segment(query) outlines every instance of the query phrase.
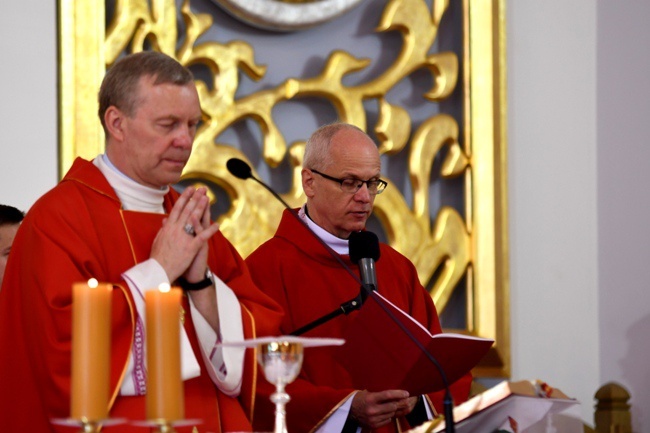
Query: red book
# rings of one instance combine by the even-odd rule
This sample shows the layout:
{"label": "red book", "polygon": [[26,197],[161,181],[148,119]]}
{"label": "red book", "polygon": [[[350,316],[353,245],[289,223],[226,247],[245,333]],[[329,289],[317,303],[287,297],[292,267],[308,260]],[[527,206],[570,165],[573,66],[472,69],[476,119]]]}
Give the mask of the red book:
{"label": "red book", "polygon": [[[392,316],[414,336],[437,362],[446,375],[448,383],[451,384],[466,374],[486,355],[495,340],[459,334],[445,333],[433,335],[422,325],[378,293],[374,292],[366,300],[355,320],[348,328],[343,336],[346,342],[339,350],[338,355],[340,360],[351,375],[355,388],[376,391],[395,389],[407,390],[412,395],[426,394],[444,389],[444,382],[438,369],[422,350],[405,332]],[[383,309],[382,305],[387,309],[390,315]]]}

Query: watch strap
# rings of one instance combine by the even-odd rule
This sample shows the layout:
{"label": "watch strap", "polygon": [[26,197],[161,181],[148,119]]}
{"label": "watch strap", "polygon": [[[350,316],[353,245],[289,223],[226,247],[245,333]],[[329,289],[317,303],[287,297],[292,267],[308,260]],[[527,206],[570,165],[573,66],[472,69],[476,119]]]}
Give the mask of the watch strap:
{"label": "watch strap", "polygon": [[183,277],[179,277],[177,280],[178,285],[185,291],[195,291],[204,289],[212,285],[213,283],[211,272],[208,270],[206,273],[206,278],[197,282],[192,283]]}

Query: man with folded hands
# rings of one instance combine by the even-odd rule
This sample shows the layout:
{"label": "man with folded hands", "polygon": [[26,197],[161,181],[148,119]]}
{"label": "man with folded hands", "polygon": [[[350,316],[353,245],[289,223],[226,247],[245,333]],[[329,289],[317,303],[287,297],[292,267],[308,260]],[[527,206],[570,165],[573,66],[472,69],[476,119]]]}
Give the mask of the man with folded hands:
{"label": "man with folded hands", "polygon": [[51,424],[50,419],[70,417],[72,284],[92,278],[113,284],[112,297],[109,418],[127,418],[125,424],[103,426],[102,432],[142,432],[144,428],[131,422],[144,420],[147,385],[144,293],[165,283],[182,286],[181,347],[185,419],[200,421],[188,426],[174,426],[177,433],[250,431],[254,405],[256,361],[251,350],[219,346],[219,340],[240,340],[262,334],[275,334],[282,313],[277,304],[256,287],[241,257],[210,220],[209,201],[204,188],[186,188],[181,195],[169,186],[177,182],[188,159],[202,114],[192,73],[169,56],[151,51],[126,56],[109,69],[99,92],[99,115],[106,134],[106,152],[91,161],[78,158],[60,183],[32,206],[19,230],[9,259],[0,300],[0,346],[4,349],[0,361],[0,430],[33,432],[70,431]]}

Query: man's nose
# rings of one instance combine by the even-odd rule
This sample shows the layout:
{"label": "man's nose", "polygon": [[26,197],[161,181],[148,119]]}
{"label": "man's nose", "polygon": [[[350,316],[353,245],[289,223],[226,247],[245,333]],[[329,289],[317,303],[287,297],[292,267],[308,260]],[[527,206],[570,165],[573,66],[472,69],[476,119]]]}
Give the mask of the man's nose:
{"label": "man's nose", "polygon": [[355,199],[359,201],[368,202],[371,200],[372,196],[368,188],[368,184],[364,182],[359,189],[355,194]]}
{"label": "man's nose", "polygon": [[191,147],[193,143],[194,137],[194,129],[187,125],[186,126],[179,128],[176,135],[174,139],[174,144],[179,147]]}

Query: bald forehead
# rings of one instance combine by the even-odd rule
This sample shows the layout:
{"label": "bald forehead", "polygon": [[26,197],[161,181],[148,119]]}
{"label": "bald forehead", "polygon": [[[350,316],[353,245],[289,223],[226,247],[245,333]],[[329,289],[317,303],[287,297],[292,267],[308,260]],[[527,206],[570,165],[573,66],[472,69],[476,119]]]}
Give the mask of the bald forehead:
{"label": "bald forehead", "polygon": [[376,149],[376,146],[372,139],[368,135],[363,132],[356,129],[357,128],[343,128],[337,131],[332,137],[331,141],[333,144],[339,142],[347,142],[351,144],[366,145],[371,146]]}
{"label": "bald forehead", "polygon": [[342,129],[335,133],[332,137],[330,145],[330,153],[333,155],[344,155],[361,153],[365,153],[369,155],[376,155],[377,159],[379,159],[379,153],[376,145],[371,138],[364,133],[357,130],[348,128],[346,129]]}

